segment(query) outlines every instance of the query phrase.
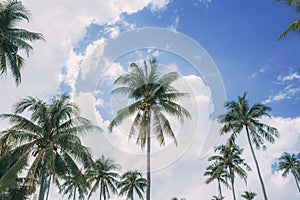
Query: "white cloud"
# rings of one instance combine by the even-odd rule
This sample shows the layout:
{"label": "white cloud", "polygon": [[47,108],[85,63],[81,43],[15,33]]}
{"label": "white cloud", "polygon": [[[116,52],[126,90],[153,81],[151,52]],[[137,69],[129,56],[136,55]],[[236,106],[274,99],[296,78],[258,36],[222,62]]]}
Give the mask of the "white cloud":
{"label": "white cloud", "polygon": [[115,80],[122,74],[124,73],[124,70],[120,63],[116,62],[110,63],[109,64],[106,62],[105,66],[107,66],[106,70],[103,73],[103,77],[106,81],[110,81],[111,84],[114,80]]}
{"label": "white cloud", "polygon": [[166,6],[167,5],[170,3],[170,0],[152,0],[151,5],[152,12],[153,11],[155,11],[164,9]]}
{"label": "white cloud", "polygon": [[268,103],[275,102],[288,99],[296,99],[296,102],[299,98],[298,96],[300,92],[300,88],[298,83],[300,79],[300,75],[296,72],[285,75],[279,75],[275,83],[276,85],[277,83],[279,89],[279,87],[283,87],[276,93],[277,94],[271,95],[262,103]]}
{"label": "white cloud", "polygon": [[107,27],[105,28],[105,32],[110,34],[110,37],[114,39],[118,37],[120,33],[120,30],[118,26],[109,26],[111,27]]}
{"label": "white cloud", "polygon": [[253,73],[249,76],[250,79],[254,79],[255,78],[259,75],[263,73],[265,73],[266,69],[266,67],[263,67],[261,68],[257,71]]}
{"label": "white cloud", "polygon": [[281,82],[285,82],[299,79],[300,81],[300,76],[299,74],[295,72],[296,73],[294,73],[287,75],[279,75],[277,78],[277,80]]}
{"label": "white cloud", "polygon": [[[85,56],[84,54],[83,62],[81,66],[81,75],[83,80],[85,80],[88,73],[98,65],[98,63],[94,63],[94,61],[97,61],[102,57],[105,46],[106,45],[105,40],[104,38],[101,38],[88,45],[85,51]],[[97,52],[96,50],[97,48]]]}
{"label": "white cloud", "polygon": [[[211,2],[212,4],[212,0],[199,0],[200,5],[201,4],[204,4],[206,7],[207,9],[209,5]],[[197,4],[193,4],[196,6],[197,8]]]}
{"label": "white cloud", "polygon": [[180,17],[178,16],[176,16],[173,21],[171,25],[166,28],[168,28],[172,30],[173,31],[177,31],[177,29],[179,25]]}
{"label": "white cloud", "polygon": [[291,84],[289,85],[287,85],[284,89],[280,91],[276,94],[272,96],[269,96],[268,99],[264,100],[263,103],[268,103],[282,101],[280,100],[292,99],[296,97],[300,92],[300,88]]}

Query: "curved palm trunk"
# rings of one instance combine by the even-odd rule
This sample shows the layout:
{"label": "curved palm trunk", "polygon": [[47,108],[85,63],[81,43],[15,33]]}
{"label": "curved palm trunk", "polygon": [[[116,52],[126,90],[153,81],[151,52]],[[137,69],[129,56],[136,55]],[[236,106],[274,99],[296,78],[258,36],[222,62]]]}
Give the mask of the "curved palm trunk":
{"label": "curved palm trunk", "polygon": [[232,169],[230,169],[230,175],[231,183],[232,187],[233,199],[236,200],[235,190],[234,183],[234,175]]}
{"label": "curved palm trunk", "polygon": [[250,146],[251,152],[254,159],[257,170],[257,171],[261,185],[263,193],[264,199],[267,200],[268,200],[266,191],[263,180],[261,175],[260,170],[257,159],[255,155],[254,151],[250,138],[248,127],[246,127],[246,130],[248,142]]}
{"label": "curved palm trunk", "polygon": [[295,181],[299,192],[300,194],[300,190],[299,183],[295,175],[293,174]]}

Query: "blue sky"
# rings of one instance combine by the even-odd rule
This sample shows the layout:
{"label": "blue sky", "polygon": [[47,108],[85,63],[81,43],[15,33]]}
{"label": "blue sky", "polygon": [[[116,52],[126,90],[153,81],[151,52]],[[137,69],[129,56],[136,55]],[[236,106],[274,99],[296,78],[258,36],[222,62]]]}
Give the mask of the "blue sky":
{"label": "blue sky", "polygon": [[[247,90],[251,103],[262,102],[273,108],[272,113],[276,116],[291,117],[295,117],[299,116],[299,112],[295,108],[299,107],[299,59],[300,54],[298,42],[299,38],[297,34],[292,33],[278,43],[276,39],[285,28],[297,18],[297,14],[291,9],[286,7],[282,4],[264,0],[259,2],[251,1],[235,2],[237,1],[213,1],[209,3],[202,3],[198,1],[173,1],[160,11],[154,12],[148,7],[139,12],[130,15],[126,14],[122,14],[123,21],[133,24],[138,28],[145,27],[155,27],[170,28],[187,35],[203,46],[215,62],[221,73],[224,83],[228,100],[233,100]],[[102,26],[93,24],[88,27],[86,36],[80,41],[75,49],[77,52],[84,51],[84,47],[92,41],[102,37],[107,37],[108,35],[104,30],[107,25]],[[124,31],[124,27],[119,22],[120,31]]]}
{"label": "blue sky", "polygon": [[[19,99],[29,95],[47,99],[53,95],[64,92],[71,92],[75,103],[79,104],[83,115],[106,130],[107,125],[118,108],[124,106],[128,101],[111,96],[111,90],[115,87],[112,82],[128,69],[130,62],[141,63],[143,59],[156,55],[163,70],[175,70],[181,74],[181,79],[175,83],[180,90],[191,92],[191,100],[184,100],[183,104],[192,112],[193,119],[180,124],[174,119],[170,119],[177,134],[179,144],[177,148],[170,141],[165,148],[153,143],[153,182],[152,195],[153,199],[170,199],[175,196],[185,197],[189,200],[209,199],[217,193],[217,184],[206,185],[202,175],[207,165],[207,156],[212,155],[211,148],[215,145],[224,142],[226,137],[218,137],[218,127],[209,115],[225,100],[235,100],[247,90],[250,103],[264,103],[272,108],[271,117],[261,119],[266,123],[278,128],[281,136],[273,145],[267,144],[269,150],[257,154],[270,198],[275,200],[298,198],[297,189],[292,177],[282,178],[280,173],[272,171],[273,164],[283,152],[299,152],[300,118],[299,114],[300,100],[300,73],[298,69],[300,65],[300,35],[292,33],[278,43],[276,39],[285,28],[300,16],[282,3],[276,3],[271,0],[236,1],[230,0],[143,0],[101,1],[88,0],[76,3],[72,0],[55,0],[51,1],[41,0],[23,0],[25,6],[31,10],[32,16],[31,22],[22,24],[26,28],[43,33],[47,41],[34,43],[34,51],[27,60],[22,75],[22,83],[19,87],[15,86],[10,75],[0,80],[0,92],[5,95],[1,102],[0,113],[10,112],[14,103]],[[127,130],[131,120],[125,122],[112,134],[88,135],[83,138],[84,143],[90,147],[95,158],[103,154],[112,158],[123,166],[123,170],[134,168],[145,169],[144,153],[133,141],[127,142]],[[243,155],[254,171],[249,173],[248,185],[237,179],[237,190],[238,196],[245,190],[252,189],[261,197],[261,191],[252,158],[243,131],[237,143],[246,150]],[[169,31],[170,38],[162,38],[158,35],[126,40],[126,33],[132,33],[146,27],[153,27],[155,35],[160,32],[155,29]],[[216,96],[213,85],[220,82],[219,78],[223,80],[226,97],[219,93],[219,102],[214,100]],[[195,44],[201,53],[194,56],[195,48],[186,49],[185,43],[178,43],[181,36],[188,42]],[[163,43],[143,48],[136,48],[144,39]],[[53,186],[50,194],[52,199],[62,199]],[[204,68],[217,69],[208,82],[209,74],[205,74]],[[180,54],[175,54],[172,45],[184,51]],[[230,199],[232,193],[224,188],[225,195]],[[120,46],[116,47],[112,45],[115,41],[120,42]],[[165,40],[170,43],[161,48]],[[2,128],[9,125],[1,122]],[[113,200],[123,200],[120,196]],[[97,194],[92,197],[98,199]],[[122,50],[128,48],[126,53]]]}

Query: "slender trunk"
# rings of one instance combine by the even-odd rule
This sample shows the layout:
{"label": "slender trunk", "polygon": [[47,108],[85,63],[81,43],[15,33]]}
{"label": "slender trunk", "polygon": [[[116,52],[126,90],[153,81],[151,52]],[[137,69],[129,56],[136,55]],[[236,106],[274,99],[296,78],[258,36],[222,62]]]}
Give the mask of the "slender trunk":
{"label": "slender trunk", "polygon": [[232,187],[233,199],[236,200],[235,190],[234,183],[234,175],[232,169],[230,169],[230,175],[231,183]]}
{"label": "slender trunk", "polygon": [[47,189],[46,200],[48,200],[50,189],[51,184],[50,186],[51,182],[51,176],[50,176],[48,181],[47,182],[47,188],[45,188],[45,191]]}
{"label": "slender trunk", "polygon": [[299,183],[295,175],[293,174],[295,181],[299,192],[300,194],[300,190]]}
{"label": "slender trunk", "polygon": [[100,193],[99,198],[100,196],[99,200],[102,200],[102,181],[101,179],[100,186]]}
{"label": "slender trunk", "polygon": [[266,191],[263,181],[260,171],[260,170],[257,159],[256,158],[252,144],[250,138],[248,127],[246,127],[246,131],[249,145],[250,145],[251,152],[254,159],[257,170],[257,171],[261,185],[263,193],[264,199],[267,200],[268,200]]}
{"label": "slender trunk", "polygon": [[147,178],[146,195],[146,200],[150,200],[150,195],[151,191],[150,193],[151,183],[151,163],[150,161],[151,145],[150,141],[151,143],[150,130],[150,114],[148,111],[147,121],[148,119],[147,126],[147,142],[146,140],[147,146]]}
{"label": "slender trunk", "polygon": [[76,200],[76,186],[74,189],[73,200]]}
{"label": "slender trunk", "polygon": [[218,186],[220,198],[224,197],[222,195],[221,184],[219,178],[218,180]]}
{"label": "slender trunk", "polygon": [[150,160],[150,138],[151,137],[147,136],[147,180],[146,195],[146,200],[150,200],[150,196],[151,180],[150,163],[151,165]]}
{"label": "slender trunk", "polygon": [[44,163],[42,167],[42,171],[41,174],[42,172],[41,183],[39,192],[39,196],[38,200],[44,200],[45,188],[46,179],[45,172],[45,167]]}

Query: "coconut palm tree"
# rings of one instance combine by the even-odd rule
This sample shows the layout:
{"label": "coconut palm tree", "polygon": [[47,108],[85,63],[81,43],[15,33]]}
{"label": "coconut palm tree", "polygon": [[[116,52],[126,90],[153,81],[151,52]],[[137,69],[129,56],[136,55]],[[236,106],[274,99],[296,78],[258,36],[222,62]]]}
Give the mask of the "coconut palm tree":
{"label": "coconut palm tree", "polygon": [[204,171],[204,176],[208,176],[208,177],[205,181],[206,184],[209,184],[215,180],[217,180],[218,183],[219,197],[223,197],[222,193],[221,184],[221,183],[227,187],[227,188],[231,188],[230,187],[227,181],[227,180],[229,177],[229,176],[226,169],[222,168],[219,167],[218,163],[216,163],[214,162],[207,167],[205,173]]}
{"label": "coconut palm tree", "polygon": [[300,165],[300,159],[294,154],[290,154],[286,152],[279,158],[279,162],[278,171],[283,171],[282,173],[282,177],[286,178],[288,174],[292,174],[295,180],[299,193],[300,193],[299,181],[300,179],[299,169]]}
{"label": "coconut palm tree", "polygon": [[[17,155],[18,159],[5,175],[0,180],[0,185],[5,184],[15,173],[24,168],[25,164],[29,164],[25,184],[31,188],[30,192],[34,191],[37,183],[40,185],[39,200],[44,200],[46,190],[50,190],[45,186],[50,185],[50,180],[54,181],[68,173],[73,173],[78,167],[78,162],[85,164],[91,161],[91,156],[88,148],[82,145],[78,134],[90,131],[100,130],[100,128],[94,126],[86,119],[79,116],[79,110],[77,106],[70,102],[70,97],[65,94],[53,98],[50,102],[46,102],[37,98],[28,97],[18,102],[14,108],[14,114],[1,114],[0,118],[4,119],[8,119],[13,126],[8,129],[1,132],[1,142],[12,144],[15,146],[10,153]],[[29,111],[30,119],[19,115],[25,111]],[[29,157],[32,162],[29,162]]]}
{"label": "coconut palm tree", "polygon": [[91,197],[92,193],[93,193],[99,188],[100,193],[99,195],[99,199],[101,200],[105,200],[110,198],[110,191],[114,194],[118,193],[117,192],[117,188],[119,175],[116,171],[120,170],[120,166],[110,159],[105,157],[106,156],[102,155],[101,158],[98,159],[90,165],[86,172],[86,177],[89,185],[91,185],[91,189],[89,194],[89,198]]}
{"label": "coconut palm tree", "polygon": [[144,178],[143,178],[141,173],[135,170],[134,171],[130,171],[126,172],[120,177],[120,181],[118,185],[119,193],[120,196],[126,195],[126,199],[130,199],[132,200],[134,199],[134,195],[135,193],[138,195],[139,199],[144,199],[143,194],[147,184],[147,180]]}
{"label": "coconut palm tree", "polygon": [[177,142],[169,121],[166,117],[165,113],[175,116],[182,121],[186,117],[190,117],[189,112],[183,107],[177,103],[175,101],[182,97],[186,97],[187,93],[182,93],[178,91],[170,85],[179,77],[178,73],[174,72],[167,73],[162,76],[159,76],[157,59],[153,58],[149,60],[150,68],[144,60],[144,66],[140,67],[134,63],[131,64],[129,72],[119,77],[114,83],[116,84],[120,84],[121,86],[113,90],[113,93],[118,93],[127,96],[128,99],[133,100],[133,103],[126,107],[118,111],[116,117],[111,122],[109,126],[110,132],[116,126],[122,123],[124,119],[135,115],[129,134],[129,139],[137,134],[137,138],[136,143],[140,145],[142,149],[146,146],[147,150],[147,178],[146,199],[150,200],[151,176],[150,164],[151,142],[151,133],[155,135],[158,141],[161,146],[165,145],[165,137],[171,138],[177,146]]}
{"label": "coconut palm tree", "polygon": [[[235,174],[239,175],[246,182],[247,177],[247,173],[246,170],[250,171],[251,169],[247,164],[244,159],[241,158],[241,154],[243,153],[243,149],[240,149],[237,145],[231,144],[227,144],[229,145],[223,145],[217,146],[214,151],[219,153],[219,155],[214,155],[208,158],[209,161],[213,161],[216,165],[215,168],[216,166],[215,172],[219,174],[221,170],[226,170],[229,176],[229,178],[231,182],[232,193],[233,195],[233,199],[236,200],[235,189],[234,183],[235,181]],[[242,168],[245,167],[245,169]]]}
{"label": "coconut palm tree", "polygon": [[[88,184],[87,184],[85,176],[80,172],[82,171],[78,171],[77,173],[72,174],[68,174],[63,178],[64,180],[63,184],[60,185],[60,193],[62,193],[64,195],[69,195],[68,197],[69,199],[73,198],[73,200],[80,199],[78,200],[83,200],[88,190]],[[78,192],[78,196],[77,198],[77,194]]]}
{"label": "coconut palm tree", "polygon": [[244,198],[244,199],[251,200],[255,198],[256,195],[257,197],[257,194],[253,192],[249,191],[245,191],[243,192],[245,193],[240,196]]}
{"label": "coconut palm tree", "polygon": [[14,78],[17,85],[21,82],[21,76],[20,71],[24,63],[24,58],[20,55],[20,51],[25,51],[28,57],[33,48],[28,42],[31,42],[37,40],[44,40],[42,34],[28,31],[24,29],[15,27],[18,22],[22,20],[26,20],[29,21],[29,12],[23,5],[21,1],[15,0],[8,0],[4,2],[0,2],[0,75],[7,74],[7,68],[9,68]]}
{"label": "coconut palm tree", "polygon": [[260,122],[260,119],[265,116],[270,116],[269,112],[271,108],[259,103],[254,105],[250,107],[247,99],[246,98],[246,93],[244,93],[243,96],[239,96],[237,102],[235,101],[226,102],[225,106],[228,112],[223,115],[219,116],[219,121],[224,124],[221,130],[221,134],[231,132],[231,136],[228,138],[231,143],[235,141],[236,137],[245,129],[247,138],[250,148],[256,167],[259,178],[263,192],[264,198],[266,200],[268,199],[266,191],[261,174],[259,166],[253,147],[254,144],[257,149],[266,149],[266,146],[264,144],[265,140],[271,143],[275,143],[275,137],[279,137],[279,134],[276,128],[272,127]]}
{"label": "coconut palm tree", "polygon": [[[279,41],[287,35],[288,33],[293,32],[299,32],[300,30],[300,18],[298,19],[289,26],[278,38],[277,41]],[[275,0],[276,2],[280,2],[285,1],[285,4],[286,6],[294,8],[297,13],[299,13],[300,11],[300,1],[296,0]]]}

